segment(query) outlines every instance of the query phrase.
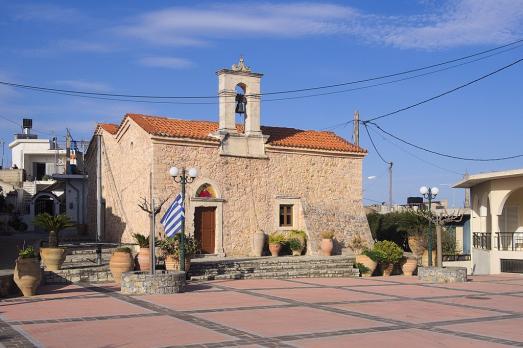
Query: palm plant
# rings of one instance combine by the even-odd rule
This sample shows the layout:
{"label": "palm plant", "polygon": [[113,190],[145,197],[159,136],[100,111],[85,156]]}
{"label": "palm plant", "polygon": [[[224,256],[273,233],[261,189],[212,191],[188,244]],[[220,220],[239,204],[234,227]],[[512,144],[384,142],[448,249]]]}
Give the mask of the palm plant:
{"label": "palm plant", "polygon": [[34,220],[34,224],[49,232],[49,247],[53,248],[57,248],[59,244],[59,232],[64,229],[74,226],[74,223],[67,215],[63,214],[53,216],[47,213],[43,213],[36,216]]}

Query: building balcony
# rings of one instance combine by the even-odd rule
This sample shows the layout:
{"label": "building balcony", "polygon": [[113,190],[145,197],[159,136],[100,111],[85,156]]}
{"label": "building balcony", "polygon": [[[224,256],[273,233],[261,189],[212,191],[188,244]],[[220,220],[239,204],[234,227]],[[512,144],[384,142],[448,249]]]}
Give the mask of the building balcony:
{"label": "building balcony", "polygon": [[488,232],[477,232],[473,234],[473,247],[479,249],[492,250],[492,243],[493,243],[496,250],[505,251],[523,251],[523,232],[498,232],[494,233],[494,240],[492,241],[492,233]]}

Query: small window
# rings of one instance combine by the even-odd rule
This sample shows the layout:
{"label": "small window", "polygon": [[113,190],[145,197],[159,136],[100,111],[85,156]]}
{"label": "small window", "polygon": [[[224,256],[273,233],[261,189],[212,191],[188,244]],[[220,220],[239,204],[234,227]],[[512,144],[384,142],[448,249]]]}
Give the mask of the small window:
{"label": "small window", "polygon": [[292,226],[293,222],[293,215],[292,213],[293,209],[293,205],[280,205],[279,222],[280,227],[291,226]]}

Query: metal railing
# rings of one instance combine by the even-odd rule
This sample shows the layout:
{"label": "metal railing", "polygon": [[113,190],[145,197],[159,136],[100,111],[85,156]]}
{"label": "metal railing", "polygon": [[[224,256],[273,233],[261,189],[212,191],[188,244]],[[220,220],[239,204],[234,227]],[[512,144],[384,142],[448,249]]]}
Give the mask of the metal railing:
{"label": "metal railing", "polygon": [[491,233],[487,232],[477,232],[473,233],[473,247],[476,248],[488,250],[491,250]]}
{"label": "metal railing", "polygon": [[[494,245],[497,250],[504,251],[523,251],[523,232],[496,232],[494,235]],[[492,250],[492,233],[488,232],[474,232],[473,235],[473,247],[475,248],[487,250]]]}
{"label": "metal railing", "polygon": [[497,232],[495,237],[496,241],[497,249],[505,251],[523,251],[523,232]]}

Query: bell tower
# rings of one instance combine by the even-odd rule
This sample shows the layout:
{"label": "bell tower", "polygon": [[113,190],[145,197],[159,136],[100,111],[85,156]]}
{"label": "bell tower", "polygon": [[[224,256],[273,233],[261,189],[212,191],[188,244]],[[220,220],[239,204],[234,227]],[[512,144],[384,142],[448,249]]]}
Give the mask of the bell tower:
{"label": "bell tower", "polygon": [[[215,135],[220,137],[221,141],[221,153],[225,155],[231,155],[253,157],[265,157],[264,145],[268,137],[263,135],[260,128],[261,78],[263,74],[252,72],[250,68],[246,65],[242,56],[237,64],[233,64],[231,69],[222,69],[217,72],[219,88],[219,127]],[[244,117],[243,133],[236,126],[236,115]]]}

